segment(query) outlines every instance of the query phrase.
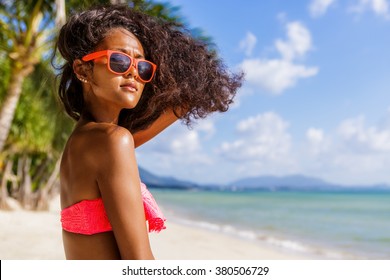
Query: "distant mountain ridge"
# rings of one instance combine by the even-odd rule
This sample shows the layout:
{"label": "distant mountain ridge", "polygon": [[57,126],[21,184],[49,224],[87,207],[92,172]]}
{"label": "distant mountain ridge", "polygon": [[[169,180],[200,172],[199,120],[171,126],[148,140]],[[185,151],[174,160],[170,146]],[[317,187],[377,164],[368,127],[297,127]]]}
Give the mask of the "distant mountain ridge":
{"label": "distant mountain ridge", "polygon": [[369,189],[386,190],[390,190],[390,186],[386,184],[380,184],[363,186],[334,184],[318,178],[295,174],[297,175],[279,176],[261,176],[241,179],[228,184],[214,185],[199,184],[188,181],[180,180],[173,177],[159,176],[152,173],[141,167],[139,169],[141,180],[150,188],[170,189],[193,190],[213,190],[236,191],[253,191],[257,190],[270,191],[307,191],[312,190],[316,191],[335,190],[358,190]]}
{"label": "distant mountain ridge", "polygon": [[139,166],[139,170],[141,181],[144,183],[150,188],[161,188],[182,189],[193,189],[199,187],[197,184],[187,181],[179,180],[173,177],[158,176],[153,174],[145,169],[140,167]]}
{"label": "distant mountain ridge", "polygon": [[282,189],[286,190],[291,189],[298,189],[303,190],[316,188],[317,189],[333,189],[341,187],[336,185],[335,185],[318,178],[301,175],[275,176],[259,176],[258,177],[246,178],[239,180],[227,185],[228,189],[266,189],[273,190]]}

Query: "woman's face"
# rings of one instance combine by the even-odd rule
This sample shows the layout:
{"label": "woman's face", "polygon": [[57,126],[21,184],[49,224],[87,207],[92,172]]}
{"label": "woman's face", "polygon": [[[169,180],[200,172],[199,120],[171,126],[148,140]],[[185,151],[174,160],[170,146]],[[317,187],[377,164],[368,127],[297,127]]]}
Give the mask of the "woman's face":
{"label": "woman's face", "polygon": [[[121,109],[125,108],[130,109],[135,107],[139,101],[145,85],[146,84],[135,78],[139,75],[133,65],[127,73],[120,75],[110,72],[107,67],[108,59],[106,55],[102,57],[94,60],[94,66],[89,78],[92,94],[94,95],[94,99],[106,107]],[[97,47],[95,51],[108,50],[120,51],[129,55],[134,58],[144,58],[144,50],[139,40],[130,32],[122,28],[117,28],[110,30],[105,38]]]}

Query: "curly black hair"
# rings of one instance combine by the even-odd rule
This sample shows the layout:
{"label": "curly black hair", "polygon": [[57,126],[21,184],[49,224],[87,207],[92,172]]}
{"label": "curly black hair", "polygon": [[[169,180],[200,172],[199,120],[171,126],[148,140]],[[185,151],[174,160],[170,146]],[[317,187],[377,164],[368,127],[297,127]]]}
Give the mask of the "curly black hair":
{"label": "curly black hair", "polygon": [[[61,29],[56,46],[65,61],[61,68],[61,78],[58,93],[68,115],[78,121],[84,109],[84,102],[81,83],[77,78],[72,67],[74,61],[93,51],[97,46],[113,28],[123,28],[134,34],[140,40],[145,52],[145,58],[158,65],[155,77],[151,82],[146,84],[141,99],[135,108],[122,110],[119,117],[119,125],[126,127],[133,133],[146,128],[151,124],[166,110],[170,108],[189,126],[193,119],[203,118],[215,111],[223,112],[227,110],[232,102],[237,90],[241,85],[243,78],[243,73],[230,73],[224,63],[217,56],[215,51],[211,50],[205,42],[194,38],[190,34],[183,26],[177,23],[173,23],[136,11],[126,5],[110,5],[97,7],[72,15],[67,22]],[[185,111],[184,115],[179,112]]]}

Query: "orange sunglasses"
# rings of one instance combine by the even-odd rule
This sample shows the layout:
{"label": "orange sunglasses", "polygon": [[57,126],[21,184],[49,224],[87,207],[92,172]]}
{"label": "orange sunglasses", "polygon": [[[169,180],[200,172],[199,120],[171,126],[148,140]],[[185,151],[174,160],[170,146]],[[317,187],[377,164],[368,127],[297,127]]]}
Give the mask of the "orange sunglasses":
{"label": "orange sunglasses", "polygon": [[89,61],[94,60],[103,56],[107,56],[108,60],[107,67],[109,71],[115,74],[121,75],[127,73],[130,69],[133,64],[138,73],[138,78],[143,82],[149,82],[153,79],[157,66],[153,63],[147,60],[134,58],[122,52],[109,50],[104,50],[102,51],[94,52],[84,56],[82,59],[84,61]]}

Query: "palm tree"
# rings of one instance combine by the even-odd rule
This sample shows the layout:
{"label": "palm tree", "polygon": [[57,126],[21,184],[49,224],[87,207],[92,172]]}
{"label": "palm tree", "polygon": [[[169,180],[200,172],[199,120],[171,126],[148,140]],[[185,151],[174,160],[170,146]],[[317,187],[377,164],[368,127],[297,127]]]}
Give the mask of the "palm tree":
{"label": "palm tree", "polygon": [[40,209],[45,208],[42,204],[47,201],[48,194],[53,188],[55,181],[53,181],[58,173],[58,164],[63,147],[68,136],[73,126],[73,122],[62,113],[55,94],[55,75],[49,62],[47,61],[42,61],[36,65],[34,70],[26,80],[23,85],[23,92],[27,92],[30,94],[22,94],[16,110],[14,118],[6,144],[8,148],[3,154],[7,154],[6,161],[11,161],[16,168],[6,171],[7,175],[14,173],[18,180],[10,190],[13,197],[18,199],[23,207],[32,209],[36,208],[38,200],[41,205]]}
{"label": "palm tree", "polygon": [[22,85],[27,76],[31,74],[35,66],[50,49],[54,34],[55,25],[52,19],[63,19],[64,17],[60,15],[65,11],[54,7],[62,1],[45,0],[10,1],[4,0],[0,0],[0,33],[2,34],[0,44],[0,51],[10,61],[10,74],[7,83],[8,87],[0,109],[0,152],[3,150],[22,91]]}

